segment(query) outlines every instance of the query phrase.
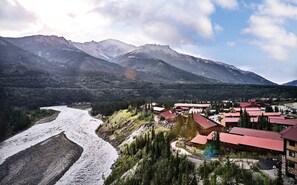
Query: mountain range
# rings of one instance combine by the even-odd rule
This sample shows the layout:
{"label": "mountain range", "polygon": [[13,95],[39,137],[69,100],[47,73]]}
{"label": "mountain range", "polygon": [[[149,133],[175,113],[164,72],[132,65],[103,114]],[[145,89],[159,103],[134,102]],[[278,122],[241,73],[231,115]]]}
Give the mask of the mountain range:
{"label": "mountain range", "polygon": [[295,80],[288,82],[283,84],[283,85],[288,86],[297,86],[297,80]]}
{"label": "mountain range", "polygon": [[252,72],[240,70],[234,66],[219,62],[199,58],[192,56],[179,53],[175,51],[166,45],[159,45],[149,44],[137,47],[117,40],[109,39],[98,42],[93,41],[91,42],[80,43],[67,40],[63,37],[53,36],[35,35],[26,37],[16,38],[0,37],[0,48],[1,76],[14,76],[37,73],[50,76],[58,77],[103,76],[101,78],[121,81],[126,80],[131,81],[135,80],[139,81],[168,83],[177,82],[220,83],[243,84],[273,85],[275,84]]}

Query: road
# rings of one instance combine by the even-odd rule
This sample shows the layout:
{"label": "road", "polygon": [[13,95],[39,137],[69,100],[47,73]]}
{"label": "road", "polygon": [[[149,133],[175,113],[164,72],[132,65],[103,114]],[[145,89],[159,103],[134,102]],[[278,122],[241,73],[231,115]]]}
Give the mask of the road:
{"label": "road", "polygon": [[67,138],[76,143],[83,148],[83,152],[81,156],[57,182],[57,184],[103,184],[104,180],[111,172],[111,167],[117,158],[118,156],[116,149],[114,148],[107,142],[98,137],[95,133],[96,128],[103,122],[93,118],[88,114],[88,111],[71,108],[64,106],[57,106],[53,107],[46,107],[43,109],[53,109],[61,112],[60,113],[57,118],[53,121],[46,123],[34,125],[34,126],[0,143],[0,165],[9,157],[21,151],[47,139],[64,131]]}

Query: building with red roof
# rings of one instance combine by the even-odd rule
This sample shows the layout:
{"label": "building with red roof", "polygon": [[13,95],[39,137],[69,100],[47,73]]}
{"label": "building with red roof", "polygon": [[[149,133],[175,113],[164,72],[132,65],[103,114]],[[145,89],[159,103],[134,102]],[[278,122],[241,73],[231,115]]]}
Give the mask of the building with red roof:
{"label": "building with red roof", "polygon": [[288,128],[280,132],[281,136],[284,140],[285,162],[285,171],[287,175],[296,179],[297,179],[297,125],[295,125],[293,126]]}
{"label": "building with red roof", "polygon": [[244,108],[238,107],[233,107],[232,109],[231,107],[231,112],[233,112],[233,113],[242,111],[246,110],[247,112],[250,111],[261,111],[261,109],[257,107],[248,107]]}
{"label": "building with red roof", "polygon": [[198,113],[194,113],[193,116],[194,121],[196,122],[198,126],[198,130],[200,134],[204,135],[208,135],[209,134],[213,131],[223,131],[224,129],[221,125],[216,123],[213,121],[206,118]]}
{"label": "building with red roof", "polygon": [[272,139],[277,140],[284,140],[281,137],[280,133],[271,131],[258,130],[254,129],[244,128],[238,127],[234,127],[228,132],[231,134],[241,135],[257,137],[262,138]]}
{"label": "building with red roof", "polygon": [[163,117],[166,121],[170,122],[172,122],[179,116],[177,114],[167,110],[168,111],[165,111],[160,114],[162,118]]}
{"label": "building with red roof", "polygon": [[[282,153],[284,149],[284,142],[279,133],[274,134],[268,131],[264,131],[258,132],[258,130],[255,130],[255,134],[252,133],[252,129],[247,130],[237,130],[237,134],[231,133],[220,133],[220,142],[226,147],[231,148],[237,150],[255,152],[259,152],[264,153],[262,152]],[[209,141],[213,140],[215,133],[216,132],[211,132],[208,136],[198,135],[189,142],[193,144],[193,145],[201,147],[205,146]]]}
{"label": "building with red roof", "polygon": [[297,119],[286,119],[283,117],[269,117],[269,122],[273,124],[276,124],[286,126],[293,126],[297,125]]}
{"label": "building with red roof", "polygon": [[178,112],[183,112],[188,111],[193,108],[198,112],[202,112],[212,104],[201,104],[185,103],[175,103],[174,105],[174,109]]}

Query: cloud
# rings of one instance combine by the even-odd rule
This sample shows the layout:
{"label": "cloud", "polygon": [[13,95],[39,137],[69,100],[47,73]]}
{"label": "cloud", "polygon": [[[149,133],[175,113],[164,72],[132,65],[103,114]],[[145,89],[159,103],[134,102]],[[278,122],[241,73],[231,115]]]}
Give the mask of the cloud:
{"label": "cloud", "polygon": [[114,24],[119,24],[124,27],[129,27],[135,29],[140,30],[154,40],[158,40],[165,43],[170,43],[174,45],[190,44],[201,38],[208,39],[213,38],[213,27],[210,16],[215,11],[215,7],[210,0],[198,1],[185,1],[173,0],[169,2],[165,0],[154,0],[147,2],[144,6],[143,2],[136,0],[123,0],[121,1],[101,1],[100,4],[94,11],[110,20]]}
{"label": "cloud", "polygon": [[[214,40],[215,33],[223,32],[222,25],[214,24],[211,17],[215,11],[216,5],[213,0],[193,1],[189,1],[172,0],[169,2],[166,0],[153,0],[149,1],[129,0],[72,0],[70,4],[69,1],[51,0],[5,0],[0,2],[0,21],[1,19],[0,35],[7,36],[20,36],[38,34],[53,34],[62,36],[75,41],[100,40],[107,38],[113,38],[137,45],[148,43],[170,44],[174,47],[183,47],[183,45],[195,45],[206,40]],[[237,1],[231,1],[229,8],[237,6]],[[225,6],[221,0],[219,6]]]}
{"label": "cloud", "polygon": [[19,3],[15,0],[9,0],[11,1],[6,0],[2,0],[1,2],[0,0],[0,25],[1,29],[3,29],[7,30],[11,29],[11,30],[20,28],[32,23],[33,22],[37,19],[36,15],[25,8]]}
{"label": "cloud", "polygon": [[224,30],[222,26],[218,24],[215,24],[214,26],[214,30],[217,32],[223,32]]}
{"label": "cloud", "polygon": [[297,37],[295,33],[291,32],[286,29],[286,22],[289,21],[296,22],[297,8],[294,4],[288,1],[268,0],[258,6],[258,11],[251,15],[248,22],[250,27],[245,28],[242,33],[251,35],[254,37],[251,43],[257,45],[266,53],[272,58],[276,60],[286,60],[289,58],[291,49],[297,48]]}
{"label": "cloud", "polygon": [[277,0],[266,0],[265,3],[260,5],[259,8],[259,12],[261,12],[261,14],[268,15],[275,17],[280,17],[284,18],[297,19],[297,13],[296,0],[294,4],[293,2],[295,1],[281,0],[283,1]]}
{"label": "cloud", "polygon": [[224,9],[228,9],[233,10],[238,8],[239,6],[237,0],[215,0],[214,2],[218,5]]}
{"label": "cloud", "polygon": [[230,41],[229,40],[226,44],[230,47],[232,47],[236,45],[236,42]]}

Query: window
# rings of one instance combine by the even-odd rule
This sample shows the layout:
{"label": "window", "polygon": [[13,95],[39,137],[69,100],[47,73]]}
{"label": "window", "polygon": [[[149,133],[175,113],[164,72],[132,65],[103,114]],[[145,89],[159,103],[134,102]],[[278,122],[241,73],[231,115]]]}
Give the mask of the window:
{"label": "window", "polygon": [[288,162],[287,164],[289,168],[295,168],[295,167],[294,163],[293,163],[289,161]]}
{"label": "window", "polygon": [[290,140],[289,141],[289,145],[295,147],[295,142]]}
{"label": "window", "polygon": [[290,157],[294,157],[295,159],[295,152],[291,151],[289,151],[289,155]]}

